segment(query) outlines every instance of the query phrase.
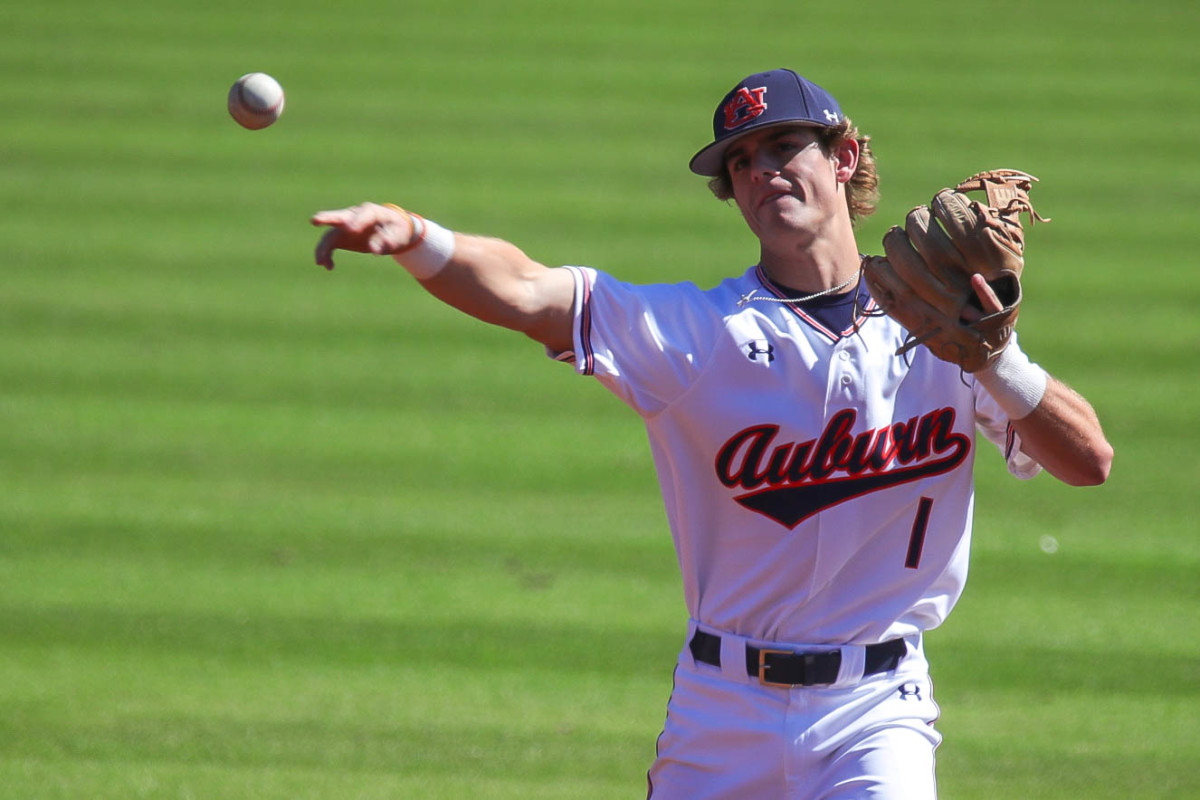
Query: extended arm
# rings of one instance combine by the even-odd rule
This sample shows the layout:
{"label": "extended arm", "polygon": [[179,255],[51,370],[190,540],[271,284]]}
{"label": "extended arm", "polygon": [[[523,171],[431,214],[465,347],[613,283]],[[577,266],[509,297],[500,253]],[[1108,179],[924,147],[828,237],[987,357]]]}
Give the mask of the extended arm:
{"label": "extended arm", "polygon": [[316,263],[332,270],[335,249],[380,255],[393,255],[398,262],[413,271],[424,288],[445,303],[483,321],[524,333],[557,352],[572,349],[572,307],[575,283],[566,269],[551,269],[531,259],[515,245],[499,239],[441,231],[452,238],[447,249],[448,258],[429,274],[414,267],[430,258],[419,247],[413,215],[391,206],[366,203],[350,208],[319,212],[312,217],[312,224],[328,228],[316,247]]}

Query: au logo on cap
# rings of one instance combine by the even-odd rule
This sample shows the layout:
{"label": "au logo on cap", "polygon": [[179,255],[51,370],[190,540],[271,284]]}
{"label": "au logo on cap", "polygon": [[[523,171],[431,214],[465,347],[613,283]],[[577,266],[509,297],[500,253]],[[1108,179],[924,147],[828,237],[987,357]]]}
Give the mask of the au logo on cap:
{"label": "au logo on cap", "polygon": [[768,87],[764,86],[756,88],[741,87],[727,103],[724,108],[726,130],[732,130],[749,122],[763,114],[767,108],[767,104],[764,99]]}

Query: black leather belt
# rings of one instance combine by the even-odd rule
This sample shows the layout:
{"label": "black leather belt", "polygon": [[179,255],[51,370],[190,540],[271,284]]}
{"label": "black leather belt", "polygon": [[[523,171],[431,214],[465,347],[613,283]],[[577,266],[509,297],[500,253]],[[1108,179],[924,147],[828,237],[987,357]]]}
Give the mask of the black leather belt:
{"label": "black leather belt", "polygon": [[[760,648],[747,645],[745,649],[747,674],[768,686],[810,686],[836,683],[841,665],[842,656],[840,650],[812,653],[800,653],[789,650]],[[864,675],[871,675],[895,669],[908,650],[904,639],[895,639],[886,642],[865,646]],[[721,637],[698,630],[688,644],[695,660],[716,667],[720,667]]]}

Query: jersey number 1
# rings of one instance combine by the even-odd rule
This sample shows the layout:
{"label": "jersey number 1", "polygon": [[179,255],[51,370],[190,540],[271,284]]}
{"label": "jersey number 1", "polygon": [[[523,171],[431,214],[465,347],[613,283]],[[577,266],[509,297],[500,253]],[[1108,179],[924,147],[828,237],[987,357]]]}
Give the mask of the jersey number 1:
{"label": "jersey number 1", "polygon": [[933,504],[933,499],[928,497],[922,497],[919,502],[910,537],[905,565],[908,569],[918,569],[922,552],[931,509]]}

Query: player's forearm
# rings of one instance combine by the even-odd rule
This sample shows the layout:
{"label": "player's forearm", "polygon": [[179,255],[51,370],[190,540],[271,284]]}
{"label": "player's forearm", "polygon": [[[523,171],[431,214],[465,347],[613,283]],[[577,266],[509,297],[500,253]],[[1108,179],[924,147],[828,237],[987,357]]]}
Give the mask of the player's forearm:
{"label": "player's forearm", "polygon": [[1047,376],[1046,391],[1036,408],[1028,415],[1012,423],[1021,440],[1021,449],[1057,479],[1074,486],[1097,485],[1107,480],[1113,456],[1113,449],[1106,439],[1095,411],[1086,399],[1052,376]]}
{"label": "player's forearm", "polygon": [[[525,333],[535,339],[558,349],[569,349],[574,288],[573,280],[566,270],[550,269],[534,261],[515,245],[499,239],[455,233],[453,256],[435,275],[420,280],[424,288],[440,300],[482,321]],[[396,259],[404,264],[402,253]]]}
{"label": "player's forearm", "polygon": [[1071,485],[1097,485],[1107,480],[1113,454],[1094,410],[1085,399],[1030,360],[1014,340],[985,367],[975,372],[975,378],[1006,415],[1021,439],[1021,449],[1055,477]]}

